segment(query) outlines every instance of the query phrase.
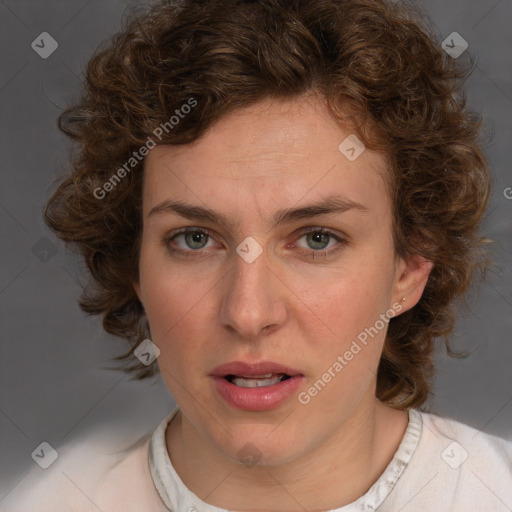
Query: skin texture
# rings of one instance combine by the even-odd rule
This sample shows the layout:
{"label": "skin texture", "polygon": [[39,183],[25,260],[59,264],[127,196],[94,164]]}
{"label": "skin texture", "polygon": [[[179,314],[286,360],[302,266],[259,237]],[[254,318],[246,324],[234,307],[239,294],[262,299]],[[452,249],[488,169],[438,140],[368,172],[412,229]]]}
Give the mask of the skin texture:
{"label": "skin texture", "polygon": [[[296,393],[275,409],[264,411],[240,411],[227,404],[218,394],[209,373],[217,366],[230,361],[274,361],[297,369],[306,376],[298,392],[308,390],[366,328],[374,326],[380,315],[399,303],[403,312],[418,303],[432,265],[417,257],[398,259],[393,249],[391,204],[386,184],[386,157],[367,149],[354,161],[349,161],[337,147],[351,133],[340,128],[319,98],[305,97],[298,100],[267,100],[224,117],[194,144],[178,147],[158,146],[146,157],[143,200],[144,224],[140,257],[140,280],[133,285],[147,313],[153,341],[162,351],[158,360],[164,381],[182,410],[167,429],[166,444],[174,467],[186,485],[205,502],[232,510],[323,510],[343,506],[365,493],[390,462],[404,434],[408,420],[406,412],[393,409],[375,399],[376,375],[385,335],[385,327],[306,405],[299,403]],[[334,194],[365,207],[296,220],[275,226],[271,221],[277,210],[313,204]],[[157,204],[170,199],[209,208],[227,217],[230,227],[212,221],[184,218],[172,212],[149,213]],[[237,246],[250,235],[262,246],[263,253],[250,265],[236,253]],[[212,236],[199,243],[182,235],[169,240],[182,227],[202,228]],[[308,228],[324,228],[344,241],[329,236],[318,242],[304,232]],[[255,466],[240,464],[248,445],[258,454]],[[190,259],[171,251],[169,246],[193,253]]]}

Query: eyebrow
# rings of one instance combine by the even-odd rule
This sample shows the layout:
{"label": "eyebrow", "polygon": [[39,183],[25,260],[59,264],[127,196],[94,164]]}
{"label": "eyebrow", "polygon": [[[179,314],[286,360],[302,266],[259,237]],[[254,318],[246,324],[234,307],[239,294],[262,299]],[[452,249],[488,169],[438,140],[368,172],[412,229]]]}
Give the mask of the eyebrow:
{"label": "eyebrow", "polygon": [[[337,213],[343,213],[350,210],[354,210],[364,212],[368,212],[368,208],[359,203],[344,198],[339,196],[331,196],[316,203],[309,204],[299,207],[278,210],[274,215],[272,221],[273,227],[299,220],[312,218],[316,216]],[[207,208],[189,204],[180,201],[166,200],[153,207],[148,214],[148,218],[154,215],[166,213],[175,214],[191,220],[203,221],[207,221],[221,225],[228,229],[232,229],[232,222],[224,215]]]}

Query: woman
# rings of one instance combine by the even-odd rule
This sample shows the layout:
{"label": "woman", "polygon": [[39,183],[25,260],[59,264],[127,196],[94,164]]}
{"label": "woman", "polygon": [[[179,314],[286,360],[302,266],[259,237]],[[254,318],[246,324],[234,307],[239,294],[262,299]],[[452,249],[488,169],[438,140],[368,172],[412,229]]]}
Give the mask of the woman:
{"label": "woman", "polygon": [[[452,332],[454,301],[464,295],[475,273],[486,265],[478,228],[489,194],[488,168],[478,142],[479,124],[455,95],[464,73],[404,5],[372,0],[185,1],[160,3],[137,17],[89,62],[83,100],[60,117],[60,128],[80,144],[72,173],[58,188],[46,209],[46,222],[64,240],[79,246],[94,280],[80,302],[86,312],[102,316],[105,330],[130,341],[125,370],[143,379],[159,371],[178,406],[144,442],[123,456],[101,455],[103,467],[79,477],[80,455],[73,455],[75,476],[64,473],[33,488],[21,506],[36,510],[269,511],[338,510],[506,511],[512,508],[512,443],[418,409],[429,397],[434,339]],[[74,484],[54,499],[48,489],[65,489],[63,475]]]}

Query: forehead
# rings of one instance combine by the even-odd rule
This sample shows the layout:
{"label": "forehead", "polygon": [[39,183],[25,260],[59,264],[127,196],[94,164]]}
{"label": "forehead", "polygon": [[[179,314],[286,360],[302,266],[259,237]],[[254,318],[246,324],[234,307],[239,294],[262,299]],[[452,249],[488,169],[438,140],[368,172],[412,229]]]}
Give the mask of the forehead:
{"label": "forehead", "polygon": [[261,208],[275,208],[276,204],[313,201],[335,191],[354,201],[386,205],[388,199],[385,179],[387,162],[384,155],[363,148],[359,143],[356,134],[339,126],[322,101],[309,98],[305,100],[267,100],[246,108],[237,110],[224,117],[207,131],[199,140],[185,146],[161,145],[149,152],[145,164],[144,209],[146,213],[155,204],[171,197],[220,204],[225,208],[232,204],[249,203]]}

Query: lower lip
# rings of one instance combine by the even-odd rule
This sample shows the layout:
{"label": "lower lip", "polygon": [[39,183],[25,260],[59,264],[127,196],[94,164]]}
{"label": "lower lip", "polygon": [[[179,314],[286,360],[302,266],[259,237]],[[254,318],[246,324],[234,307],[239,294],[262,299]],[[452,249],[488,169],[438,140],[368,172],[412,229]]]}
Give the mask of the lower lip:
{"label": "lower lip", "polygon": [[277,407],[294,393],[303,381],[304,377],[300,375],[297,375],[273,385],[253,388],[247,388],[236,386],[223,377],[214,376],[217,390],[223,399],[230,405],[238,409],[254,411],[262,411]]}

